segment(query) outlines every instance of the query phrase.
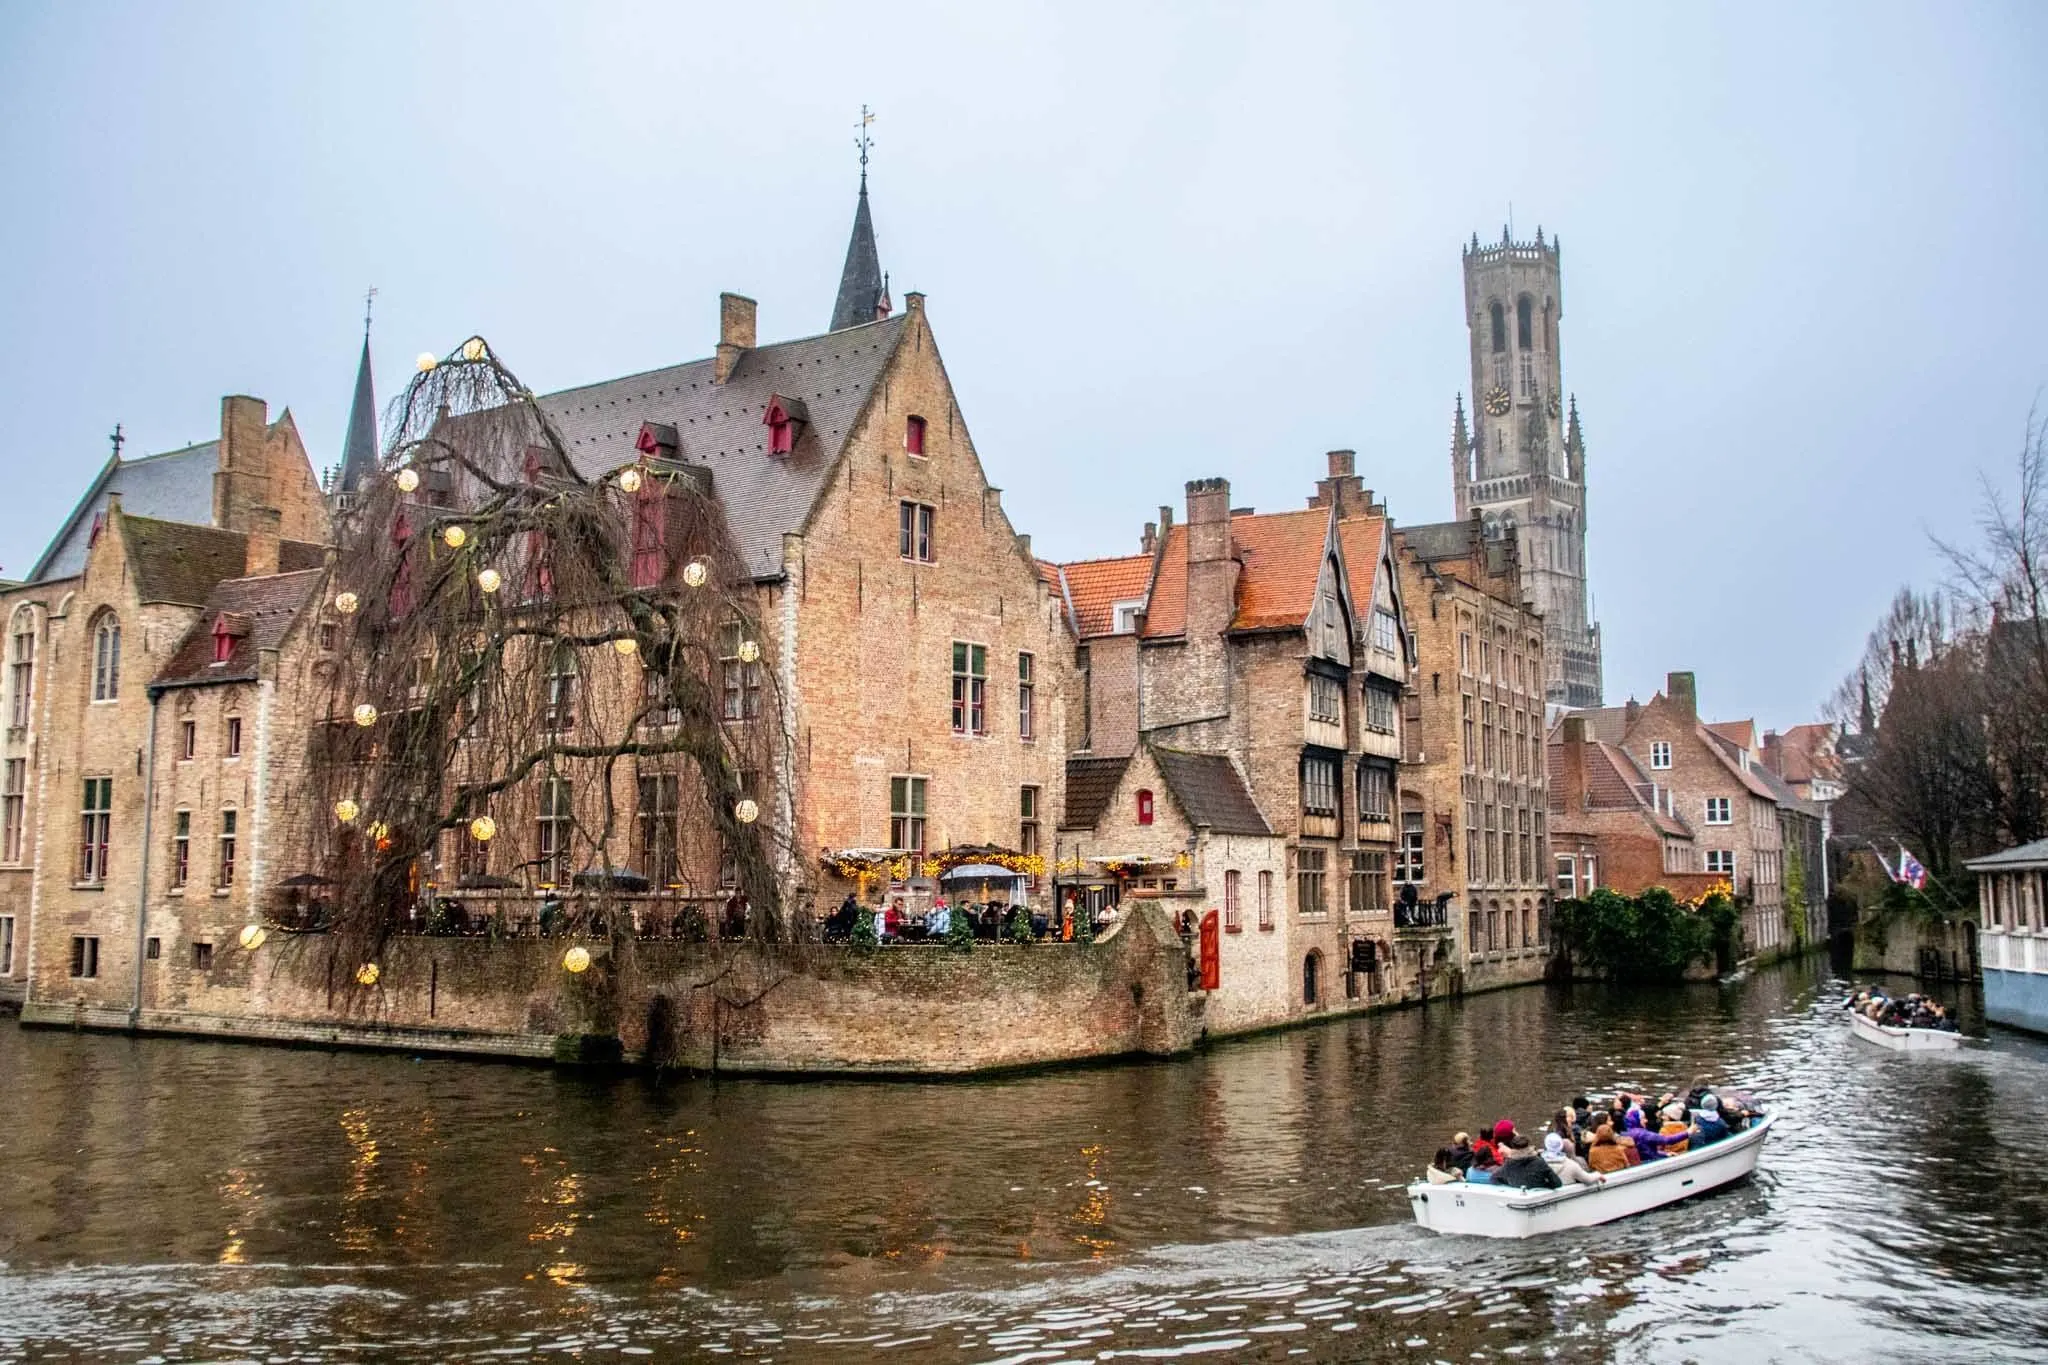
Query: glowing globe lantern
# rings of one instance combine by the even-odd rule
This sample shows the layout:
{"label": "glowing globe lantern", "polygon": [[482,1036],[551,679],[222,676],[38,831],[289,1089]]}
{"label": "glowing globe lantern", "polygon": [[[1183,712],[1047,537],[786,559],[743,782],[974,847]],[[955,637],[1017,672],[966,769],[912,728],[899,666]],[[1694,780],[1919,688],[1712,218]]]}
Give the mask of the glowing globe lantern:
{"label": "glowing globe lantern", "polygon": [[563,968],[572,974],[580,974],[588,969],[592,960],[589,951],[580,945],[569,948],[563,958]]}
{"label": "glowing globe lantern", "polygon": [[467,541],[467,532],[461,525],[450,525],[443,530],[442,537],[444,543],[451,549],[460,549]]}
{"label": "glowing globe lantern", "polygon": [[623,656],[633,656],[638,650],[638,642],[634,637],[626,636],[615,639],[613,643],[616,651]]}
{"label": "glowing globe lantern", "polygon": [[359,598],[353,591],[343,591],[334,598],[334,609],[340,614],[345,616],[354,614],[359,606]]}
{"label": "glowing globe lantern", "polygon": [[708,581],[708,569],[702,560],[694,560],[685,566],[682,574],[683,580],[689,587],[696,588],[701,587]]}
{"label": "glowing globe lantern", "polygon": [[750,639],[741,641],[737,649],[737,656],[744,663],[751,664],[759,660],[761,651],[758,643]]}
{"label": "glowing globe lantern", "polygon": [[371,962],[366,962],[359,966],[355,974],[355,978],[358,983],[366,987],[375,985],[379,979],[381,974],[378,964]]}
{"label": "glowing globe lantern", "polygon": [[734,812],[735,817],[741,824],[751,824],[759,818],[759,806],[752,798],[744,798],[737,803]]}
{"label": "glowing globe lantern", "polygon": [[366,702],[356,706],[352,713],[354,722],[357,726],[366,728],[375,724],[379,714],[376,707]]}
{"label": "glowing globe lantern", "polygon": [[409,494],[417,490],[420,484],[420,477],[417,471],[411,468],[407,468],[400,471],[396,476],[395,482],[400,491]]}
{"label": "glowing globe lantern", "polygon": [[502,577],[499,571],[488,567],[481,570],[477,577],[478,587],[486,594],[491,594],[496,592],[502,584]]}
{"label": "glowing globe lantern", "polygon": [[266,940],[267,934],[264,928],[257,924],[251,924],[244,927],[239,933],[239,941],[243,949],[252,952],[261,947]]}
{"label": "glowing globe lantern", "polygon": [[642,487],[643,477],[638,467],[628,467],[619,474],[618,484],[622,491],[630,494],[635,493]]}
{"label": "glowing globe lantern", "polygon": [[469,830],[473,838],[481,842],[487,842],[495,836],[496,832],[495,820],[486,815],[476,817],[470,822]]}
{"label": "glowing globe lantern", "polygon": [[333,809],[337,820],[345,824],[352,823],[360,813],[359,805],[352,799],[344,798],[336,802]]}
{"label": "glowing globe lantern", "polygon": [[416,363],[418,370],[422,373],[430,372],[436,368],[439,362],[433,354],[428,352],[422,352],[418,357]]}
{"label": "glowing globe lantern", "polygon": [[486,345],[480,337],[473,337],[463,344],[462,352],[464,359],[473,362],[483,359],[486,353]]}

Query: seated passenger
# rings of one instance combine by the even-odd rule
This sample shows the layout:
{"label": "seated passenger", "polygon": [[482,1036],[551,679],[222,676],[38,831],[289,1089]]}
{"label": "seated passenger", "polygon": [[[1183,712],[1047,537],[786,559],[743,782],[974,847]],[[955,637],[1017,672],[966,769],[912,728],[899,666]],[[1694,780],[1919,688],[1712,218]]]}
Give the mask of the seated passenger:
{"label": "seated passenger", "polygon": [[1452,1141],[1453,1157],[1461,1174],[1470,1169],[1475,1160],[1475,1150],[1467,1132],[1461,1130],[1454,1134]]}
{"label": "seated passenger", "polygon": [[1498,1146],[1483,1132],[1481,1137],[1471,1142],[1472,1160],[1467,1172],[1478,1170],[1490,1170],[1498,1166],[1502,1159]]}
{"label": "seated passenger", "polygon": [[1661,1112],[1662,1125],[1658,1133],[1667,1140],[1663,1155],[1672,1156],[1683,1154],[1688,1150],[1691,1125],[1686,1121],[1684,1108],[1675,1102],[1666,1106]]}
{"label": "seated passenger", "polygon": [[1631,1107],[1626,1117],[1625,1137],[1633,1144],[1642,1162],[1648,1162],[1660,1159],[1666,1154],[1666,1148],[1676,1142],[1682,1142],[1684,1138],[1668,1138],[1648,1129],[1642,1109]]}
{"label": "seated passenger", "polygon": [[1604,1122],[1595,1130],[1587,1157],[1587,1164],[1593,1172],[1604,1175],[1627,1169],[1632,1164],[1611,1124]]}
{"label": "seated passenger", "polygon": [[1507,1152],[1507,1158],[1493,1176],[1493,1184],[1522,1189],[1560,1189],[1563,1182],[1542,1155],[1532,1150],[1526,1139],[1517,1135],[1510,1140]]}
{"label": "seated passenger", "polygon": [[1578,1184],[1597,1185],[1603,1183],[1603,1178],[1587,1170],[1570,1152],[1569,1145],[1561,1135],[1553,1132],[1545,1136],[1542,1158],[1563,1184]]}
{"label": "seated passenger", "polygon": [[1445,1184],[1458,1182],[1463,1176],[1457,1164],[1457,1152],[1454,1146],[1440,1147],[1426,1175],[1430,1184]]}
{"label": "seated passenger", "polygon": [[1720,1112],[1718,1095],[1710,1091],[1701,1097],[1699,1106],[1693,1113],[1691,1130],[1692,1140],[1702,1147],[1726,1139],[1730,1134],[1731,1130]]}

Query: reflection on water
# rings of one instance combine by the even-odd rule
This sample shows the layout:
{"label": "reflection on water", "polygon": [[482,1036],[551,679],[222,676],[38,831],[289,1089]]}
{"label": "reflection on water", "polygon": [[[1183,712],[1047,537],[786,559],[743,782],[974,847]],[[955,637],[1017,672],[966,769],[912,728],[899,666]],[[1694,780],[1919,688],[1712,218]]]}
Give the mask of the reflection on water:
{"label": "reflection on water", "polygon": [[[1885,1352],[2010,1360],[2048,1340],[2042,1119],[2048,1116],[2048,1050],[2009,1035],[1958,1056],[1901,1057],[1850,1043],[1822,969],[1792,964],[1737,984],[1626,994],[1582,987],[1522,990],[1224,1046],[1191,1061],[929,1085],[646,1082],[502,1066],[0,1029],[0,1359],[238,1356],[316,1360],[729,1353],[749,1358],[1055,1361],[1109,1354],[1458,1360],[1561,1350],[1580,1357],[1865,1359]],[[1431,1237],[1410,1226],[1402,1186],[1450,1131],[1508,1116],[1534,1128],[1570,1093],[1678,1082],[1703,1071],[1768,1095],[1783,1118],[1755,1182],[1621,1224],[1519,1246]]]}

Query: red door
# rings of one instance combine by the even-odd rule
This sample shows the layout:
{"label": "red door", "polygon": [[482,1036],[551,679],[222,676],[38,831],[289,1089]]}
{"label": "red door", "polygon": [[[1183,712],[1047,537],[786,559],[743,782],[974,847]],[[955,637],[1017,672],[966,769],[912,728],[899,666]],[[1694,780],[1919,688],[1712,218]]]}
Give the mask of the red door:
{"label": "red door", "polygon": [[1212,908],[1203,917],[1200,923],[1199,942],[1199,972],[1200,988],[1205,991],[1215,991],[1220,983],[1220,929],[1218,912]]}

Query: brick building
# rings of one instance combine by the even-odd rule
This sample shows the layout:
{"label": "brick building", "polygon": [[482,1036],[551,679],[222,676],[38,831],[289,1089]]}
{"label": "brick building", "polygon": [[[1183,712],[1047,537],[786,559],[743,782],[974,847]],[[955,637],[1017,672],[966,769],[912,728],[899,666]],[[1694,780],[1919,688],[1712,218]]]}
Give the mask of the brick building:
{"label": "brick building", "polygon": [[[1240,776],[1260,817],[1285,847],[1287,862],[1273,942],[1285,944],[1287,1016],[1426,989],[1395,969],[1391,875],[1396,843],[1401,688],[1411,667],[1410,643],[1384,515],[1354,471],[1352,452],[1339,451],[1304,510],[1262,515],[1231,506],[1226,480],[1196,480],[1187,484],[1185,520],[1176,525],[1168,508],[1145,532],[1140,555],[1051,567],[1079,642],[1070,715],[1078,711],[1076,775],[1145,750],[1224,761]],[[1061,839],[1076,846],[1082,882],[1104,880],[1081,851],[1132,813],[1068,802]],[[1260,1007],[1277,1009],[1277,992]]]}
{"label": "brick building", "polygon": [[1625,749],[1591,736],[1585,715],[1567,715],[1552,732],[1546,746],[1552,848],[1557,898],[1582,897],[1601,887],[1631,896],[1660,884],[1686,900],[1697,896],[1719,879],[1702,872],[1693,828],[1678,815],[1671,789],[1654,781]]}
{"label": "brick building", "polygon": [[1399,875],[1416,886],[1420,900],[1447,905],[1450,915],[1441,932],[1468,988],[1539,980],[1548,959],[1552,863],[1547,840],[1548,774],[1542,751],[1547,647],[1542,620],[1525,595],[1518,540],[1488,535],[1477,512],[1469,520],[1400,528],[1394,532],[1394,554],[1420,661],[1407,692],[1406,762],[1402,769],[1403,854]]}
{"label": "brick building", "polygon": [[1751,750],[1742,743],[1739,724],[1725,724],[1720,733],[1699,720],[1695,676],[1689,672],[1669,673],[1665,690],[1646,702],[1582,712],[1590,736],[1622,749],[1668,797],[1668,808],[1693,828],[1701,872],[1728,882],[1747,904],[1742,925],[1747,952],[1775,952],[1789,943],[1783,900],[1784,846],[1778,794],[1763,776]]}
{"label": "brick building", "polygon": [[[6,748],[4,872],[0,872],[0,915],[14,919],[11,980],[33,1011],[125,1021],[151,963],[161,962],[162,933],[145,932],[144,866],[162,845],[151,794],[164,754],[156,676],[177,654],[222,582],[247,575],[312,570],[325,563],[326,505],[289,412],[272,422],[256,398],[224,398],[219,440],[134,461],[111,458],[24,583],[7,590],[3,606],[12,627]],[[256,791],[222,773],[193,817],[190,839],[236,864]],[[206,713],[211,753],[232,727],[253,737],[258,709],[238,696]]]}

